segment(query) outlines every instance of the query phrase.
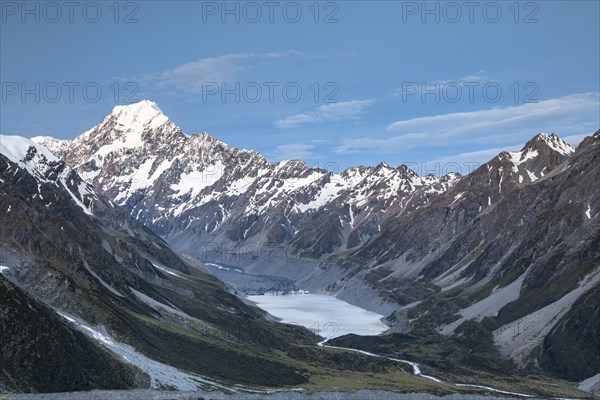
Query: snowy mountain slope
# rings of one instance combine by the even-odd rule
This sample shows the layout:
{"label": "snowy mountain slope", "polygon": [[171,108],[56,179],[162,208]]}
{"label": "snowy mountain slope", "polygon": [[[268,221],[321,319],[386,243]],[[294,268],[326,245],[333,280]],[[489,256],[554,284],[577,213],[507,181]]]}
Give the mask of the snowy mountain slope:
{"label": "snowy mountain slope", "polygon": [[[43,183],[51,183],[55,185],[63,187],[70,195],[72,201],[87,214],[93,216],[92,208],[94,203],[97,203],[99,199],[98,195],[93,187],[79,178],[75,172],[50,152],[46,147],[39,145],[28,139],[17,136],[10,136],[0,135],[0,152],[9,158],[8,159],[21,167],[26,169],[29,173],[36,177],[40,184],[38,187],[38,194],[41,198],[41,190],[40,185]],[[106,203],[105,206],[114,208],[115,206],[111,203]]]}
{"label": "snowy mountain slope", "polygon": [[[305,256],[317,259],[322,255],[361,244],[379,230],[389,216],[397,213],[408,212],[428,202],[453,185],[458,178],[454,174],[444,177],[419,177],[405,166],[393,168],[383,164],[376,167],[357,167],[338,173],[310,167],[298,159],[271,164],[257,152],[232,148],[204,133],[187,136],[150,101],[116,107],[99,124],[72,141],[62,141],[46,137],[32,139],[48,147],[74,168],[89,182],[144,224],[182,250],[202,258],[206,244],[218,243],[224,248],[232,248],[241,242],[251,242],[260,248],[293,243],[294,248]],[[327,234],[315,236],[323,213],[332,221]],[[304,244],[307,240],[316,242],[310,251]]]}

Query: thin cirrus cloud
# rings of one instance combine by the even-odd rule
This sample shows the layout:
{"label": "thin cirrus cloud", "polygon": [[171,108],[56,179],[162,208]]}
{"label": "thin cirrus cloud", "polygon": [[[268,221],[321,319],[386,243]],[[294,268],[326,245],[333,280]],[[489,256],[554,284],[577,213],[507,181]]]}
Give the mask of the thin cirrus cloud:
{"label": "thin cirrus cloud", "polygon": [[426,171],[434,171],[439,175],[444,175],[450,172],[457,172],[463,175],[466,175],[504,151],[517,151],[523,147],[523,144],[520,144],[480,150],[445,156],[435,160],[425,162],[421,167]]}
{"label": "thin cirrus cloud", "polygon": [[554,132],[566,135],[576,135],[595,131],[598,127],[598,110],[600,106],[600,98],[598,93],[580,93],[542,101],[514,106],[485,109],[471,112],[452,113],[401,120],[392,123],[384,130],[397,134],[386,138],[378,138],[368,137],[347,139],[333,150],[338,153],[378,152],[386,153],[396,152],[413,148],[431,146],[443,146],[459,144],[507,143],[525,140],[541,131]]}
{"label": "thin cirrus cloud", "polygon": [[314,158],[315,155],[313,151],[316,146],[309,144],[293,143],[295,144],[288,144],[277,146],[271,153],[267,154],[268,158],[273,161],[277,161],[295,159],[307,159]]}
{"label": "thin cirrus cloud", "polygon": [[312,125],[335,121],[350,120],[359,120],[361,115],[365,109],[374,103],[374,100],[354,100],[350,101],[340,102],[320,106],[315,110],[286,117],[275,121],[274,125],[279,128],[297,128],[306,125]]}
{"label": "thin cirrus cloud", "polygon": [[[481,70],[473,74],[461,77],[457,79],[449,79],[437,80],[429,82],[406,82],[403,84],[410,85],[406,87],[396,88],[393,93],[393,96],[410,95],[414,95],[426,89],[431,89],[439,86],[450,85],[448,84],[463,85],[469,83],[483,84],[491,81],[491,79],[486,76],[485,71]],[[403,92],[410,87],[409,93],[405,93]],[[416,84],[416,92],[414,91]]]}
{"label": "thin cirrus cloud", "polygon": [[[510,145],[499,147],[444,156],[434,160],[425,162],[423,165],[428,170],[433,170],[440,171],[440,176],[449,172],[458,172],[462,174],[467,174],[488,161],[495,157],[503,151],[508,151],[512,152],[521,150],[525,146],[525,142],[517,145]],[[561,136],[560,138],[574,147],[577,147],[584,138],[593,134],[591,131],[584,134],[565,136]]]}
{"label": "thin cirrus cloud", "polygon": [[147,87],[152,87],[160,89],[178,89],[198,93],[203,90],[203,85],[207,83],[216,83],[231,82],[238,78],[241,73],[251,70],[258,63],[262,61],[283,59],[288,57],[311,58],[309,54],[293,50],[283,52],[255,53],[237,53],[199,59],[159,72],[145,74],[118,79],[138,82]]}
{"label": "thin cirrus cloud", "polygon": [[[444,156],[434,160],[423,163],[423,169],[439,171],[440,176],[450,172],[458,172],[462,174],[467,174],[488,161],[495,157],[503,151],[508,151],[512,152],[521,150],[525,146],[525,142],[517,145],[511,145],[461,153],[457,154]],[[565,141],[576,148],[582,140],[587,136],[593,135],[591,131],[584,134],[565,136],[561,136],[561,139]]]}

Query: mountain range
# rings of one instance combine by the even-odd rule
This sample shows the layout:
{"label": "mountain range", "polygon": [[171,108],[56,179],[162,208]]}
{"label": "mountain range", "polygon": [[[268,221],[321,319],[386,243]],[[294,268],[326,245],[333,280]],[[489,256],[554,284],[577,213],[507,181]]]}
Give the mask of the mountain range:
{"label": "mountain range", "polygon": [[[186,388],[192,381],[209,377],[220,382],[268,386],[302,385],[312,379],[304,361],[317,357],[320,368],[332,368],[329,357],[313,355],[314,335],[304,329],[270,322],[261,311],[245,303],[240,293],[278,285],[330,294],[385,316],[391,333],[377,337],[347,336],[333,340],[333,344],[415,360],[464,380],[475,371],[487,375],[540,374],[554,380],[582,381],[600,372],[600,284],[600,158],[600,130],[574,148],[554,134],[537,134],[519,152],[503,152],[467,175],[420,176],[406,165],[347,168],[343,172],[311,167],[298,159],[271,163],[257,152],[233,148],[205,133],[186,135],[151,101],[116,107],[96,126],[72,140],[2,137],[0,163],[2,251],[4,308],[16,315],[26,297],[39,322],[63,327],[52,343],[94,348],[85,352],[104,361],[95,371],[89,363],[78,369],[83,376],[69,385],[43,387],[49,390],[160,385]],[[31,361],[26,354],[8,354],[0,385],[6,388],[40,387],[36,379],[19,373]],[[110,341],[126,343],[151,361],[129,365],[84,336],[92,331]],[[175,383],[161,381],[156,372],[167,365],[178,369],[182,378]],[[195,364],[194,359],[214,360],[217,352],[223,363]],[[344,359],[337,365],[348,369],[353,359]],[[394,368],[387,365],[371,365],[367,370]],[[257,364],[266,366],[260,373],[250,366]]]}

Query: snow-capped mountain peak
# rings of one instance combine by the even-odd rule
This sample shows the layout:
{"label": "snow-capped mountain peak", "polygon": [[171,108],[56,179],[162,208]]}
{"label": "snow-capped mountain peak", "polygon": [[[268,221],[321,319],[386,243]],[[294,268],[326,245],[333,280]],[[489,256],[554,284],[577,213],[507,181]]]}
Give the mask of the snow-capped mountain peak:
{"label": "snow-capped mountain peak", "polygon": [[162,114],[163,112],[155,102],[148,100],[142,100],[138,102],[125,105],[119,105],[114,107],[112,113],[119,113],[124,111],[127,112],[157,112]]}
{"label": "snow-capped mountain peak", "polygon": [[560,138],[554,133],[549,135],[544,133],[539,133],[526,144],[522,150],[522,151],[531,150],[539,150],[540,146],[547,146],[552,150],[564,156],[569,156],[574,153],[575,149],[569,144]]}
{"label": "snow-capped mountain peak", "polygon": [[68,152],[70,154],[65,159],[69,165],[79,166],[83,154],[92,151],[98,162],[102,163],[102,159],[110,154],[131,152],[132,149],[164,144],[182,139],[183,135],[180,130],[161,110],[153,101],[144,100],[137,103],[115,107],[100,123],[73,140],[61,140],[46,136],[40,136],[32,138],[33,141],[48,148],[59,157],[64,158]]}
{"label": "snow-capped mountain peak", "polygon": [[107,118],[111,119],[111,116],[116,116],[116,120],[117,124],[131,131],[136,131],[145,128],[146,126],[151,129],[156,128],[170,120],[155,103],[147,100],[142,100],[140,102],[128,105],[114,107],[112,111]]}
{"label": "snow-capped mountain peak", "polygon": [[[544,133],[539,133],[526,143],[520,151],[512,152],[502,152],[498,157],[500,164],[508,167],[518,183],[528,182],[532,182],[537,180],[544,176],[556,166],[562,163],[572,155],[575,149],[555,134],[548,135]],[[506,183],[510,181],[509,175],[507,177]]]}
{"label": "snow-capped mountain peak", "polygon": [[112,151],[115,146],[127,149],[143,146],[147,142],[151,143],[159,139],[170,139],[182,134],[179,129],[158,107],[154,102],[144,100],[133,104],[114,107],[111,113],[106,116],[100,124],[80,136],[76,140],[88,142],[93,141],[97,144],[110,145]]}

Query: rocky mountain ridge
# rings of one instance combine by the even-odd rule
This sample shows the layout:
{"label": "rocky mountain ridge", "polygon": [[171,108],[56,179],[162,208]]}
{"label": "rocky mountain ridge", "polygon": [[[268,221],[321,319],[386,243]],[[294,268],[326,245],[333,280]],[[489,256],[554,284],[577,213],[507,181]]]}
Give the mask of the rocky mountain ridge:
{"label": "rocky mountain ridge", "polygon": [[[581,317],[597,299],[600,277],[600,191],[596,183],[600,176],[600,130],[583,141],[574,152],[562,146],[540,146],[541,140],[557,143],[553,136],[537,136],[518,153],[502,153],[467,176],[425,208],[408,217],[401,217],[358,249],[348,254],[333,255],[329,262],[351,271],[360,271],[367,280],[400,305],[397,310],[418,325],[424,325],[451,336],[461,324],[474,320],[483,326],[503,355],[524,367],[542,367],[559,376],[583,380],[597,373],[600,360],[598,336],[600,325],[597,313],[588,311],[591,319],[583,322]],[[534,151],[546,158],[542,163],[529,157]],[[556,151],[543,153],[549,147]]]}
{"label": "rocky mountain ridge", "polygon": [[[100,124],[70,142],[40,136],[32,140],[44,145],[79,172],[81,176],[147,226],[180,249],[200,258],[203,245],[216,242],[224,246],[241,242],[252,242],[258,246],[279,245],[291,242],[297,251],[315,258],[339,250],[358,246],[380,229],[389,215],[408,212],[424,205],[456,183],[458,175],[420,177],[404,165],[394,168],[384,164],[373,167],[352,167],[340,173],[310,167],[299,159],[270,163],[257,152],[232,148],[204,133],[187,136],[151,102],[144,101],[132,105],[116,107]],[[323,230],[322,215],[327,215],[328,229]],[[315,242],[311,247],[306,246],[307,240]],[[314,241],[315,231],[322,236]]]}

